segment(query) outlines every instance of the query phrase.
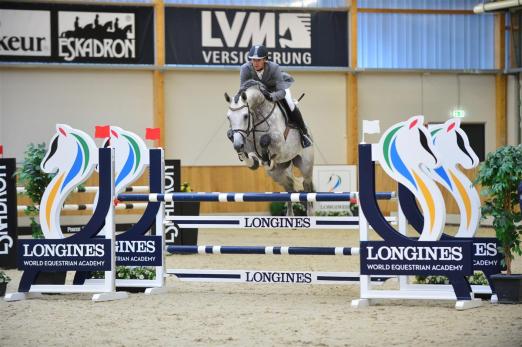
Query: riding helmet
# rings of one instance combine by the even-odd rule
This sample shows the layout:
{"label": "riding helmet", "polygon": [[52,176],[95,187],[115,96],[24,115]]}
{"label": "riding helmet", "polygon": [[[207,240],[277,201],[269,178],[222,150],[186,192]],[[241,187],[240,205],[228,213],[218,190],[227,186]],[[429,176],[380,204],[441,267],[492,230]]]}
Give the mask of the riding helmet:
{"label": "riding helmet", "polygon": [[250,59],[264,59],[268,57],[268,51],[266,47],[262,45],[255,45],[250,49],[248,57]]}

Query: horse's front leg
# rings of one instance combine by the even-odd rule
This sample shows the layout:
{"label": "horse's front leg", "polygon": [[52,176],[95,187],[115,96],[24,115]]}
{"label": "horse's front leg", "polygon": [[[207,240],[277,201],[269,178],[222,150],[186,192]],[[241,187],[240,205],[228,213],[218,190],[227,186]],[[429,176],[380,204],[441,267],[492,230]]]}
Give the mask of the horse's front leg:
{"label": "horse's front leg", "polygon": [[249,153],[241,152],[238,155],[239,159],[244,162],[247,167],[252,170],[254,170],[258,169],[260,165],[260,161],[258,157],[253,153]]}
{"label": "horse's front leg", "polygon": [[[293,160],[293,164],[299,169],[303,177],[303,186],[304,192],[310,193],[315,192],[313,184],[313,163],[314,165],[313,151],[308,148],[303,152],[303,154],[297,157]],[[306,202],[306,211],[308,216],[313,216],[315,211],[314,210],[314,206],[312,202]]]}
{"label": "horse's front leg", "polygon": [[[286,192],[292,192],[296,191],[295,188],[295,180],[292,173],[292,166],[290,161],[285,163],[275,164],[272,170],[267,170],[268,175],[276,182],[283,187]],[[287,202],[287,211],[286,216],[293,216],[292,202]]]}
{"label": "horse's front leg", "polygon": [[265,165],[267,170],[271,170],[274,168],[274,164],[272,160],[271,159],[271,155],[269,147],[272,143],[272,139],[270,135],[269,134],[265,134],[261,136],[259,144],[260,144],[261,150],[261,157],[263,165]]}
{"label": "horse's front leg", "polygon": [[292,202],[287,202],[287,211],[286,216],[289,217],[293,217],[294,215],[293,207]]}

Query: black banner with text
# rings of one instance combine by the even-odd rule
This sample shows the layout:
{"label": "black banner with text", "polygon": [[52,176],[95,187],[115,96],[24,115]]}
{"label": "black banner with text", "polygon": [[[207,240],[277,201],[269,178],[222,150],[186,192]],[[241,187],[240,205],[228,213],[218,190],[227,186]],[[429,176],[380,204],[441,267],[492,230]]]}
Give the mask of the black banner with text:
{"label": "black banner with text", "polygon": [[0,61],[9,62],[66,63],[141,64],[154,64],[154,16],[152,7],[72,5],[65,4],[1,2],[0,7]]}
{"label": "black banner with text", "polygon": [[16,162],[14,158],[8,158],[4,159],[0,158],[0,267],[5,268],[16,268],[16,262],[17,227],[17,204],[16,181],[15,174],[16,166]]}
{"label": "black banner with text", "polygon": [[170,8],[165,11],[166,43],[166,64],[191,65],[240,65],[246,62],[249,49],[253,44],[264,44],[268,48],[270,60],[285,66],[320,67],[348,67],[348,32],[346,12],[326,11],[278,10],[254,10],[195,8]]}
{"label": "black banner with text", "polygon": [[406,245],[398,244],[382,241],[362,241],[360,250],[361,258],[361,274],[366,275],[422,275],[426,276],[435,275],[459,275],[466,276],[473,274],[472,265],[472,243],[469,241],[446,241],[418,242],[414,245]]}

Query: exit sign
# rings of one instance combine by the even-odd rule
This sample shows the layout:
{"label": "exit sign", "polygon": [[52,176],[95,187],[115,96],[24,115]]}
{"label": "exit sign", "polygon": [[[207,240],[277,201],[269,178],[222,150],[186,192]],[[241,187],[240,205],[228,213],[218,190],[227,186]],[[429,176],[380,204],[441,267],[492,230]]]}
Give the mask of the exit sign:
{"label": "exit sign", "polygon": [[454,118],[462,118],[466,116],[466,114],[464,110],[458,109],[456,109],[451,112],[451,116]]}

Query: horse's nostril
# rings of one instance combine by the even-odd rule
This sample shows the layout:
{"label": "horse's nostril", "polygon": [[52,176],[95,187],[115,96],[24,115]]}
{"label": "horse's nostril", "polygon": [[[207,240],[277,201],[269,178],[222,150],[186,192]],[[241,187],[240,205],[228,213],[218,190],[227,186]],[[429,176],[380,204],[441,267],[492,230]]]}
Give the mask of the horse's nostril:
{"label": "horse's nostril", "polygon": [[244,145],[242,143],[238,144],[235,143],[234,145],[234,149],[237,151],[241,151],[244,147]]}

